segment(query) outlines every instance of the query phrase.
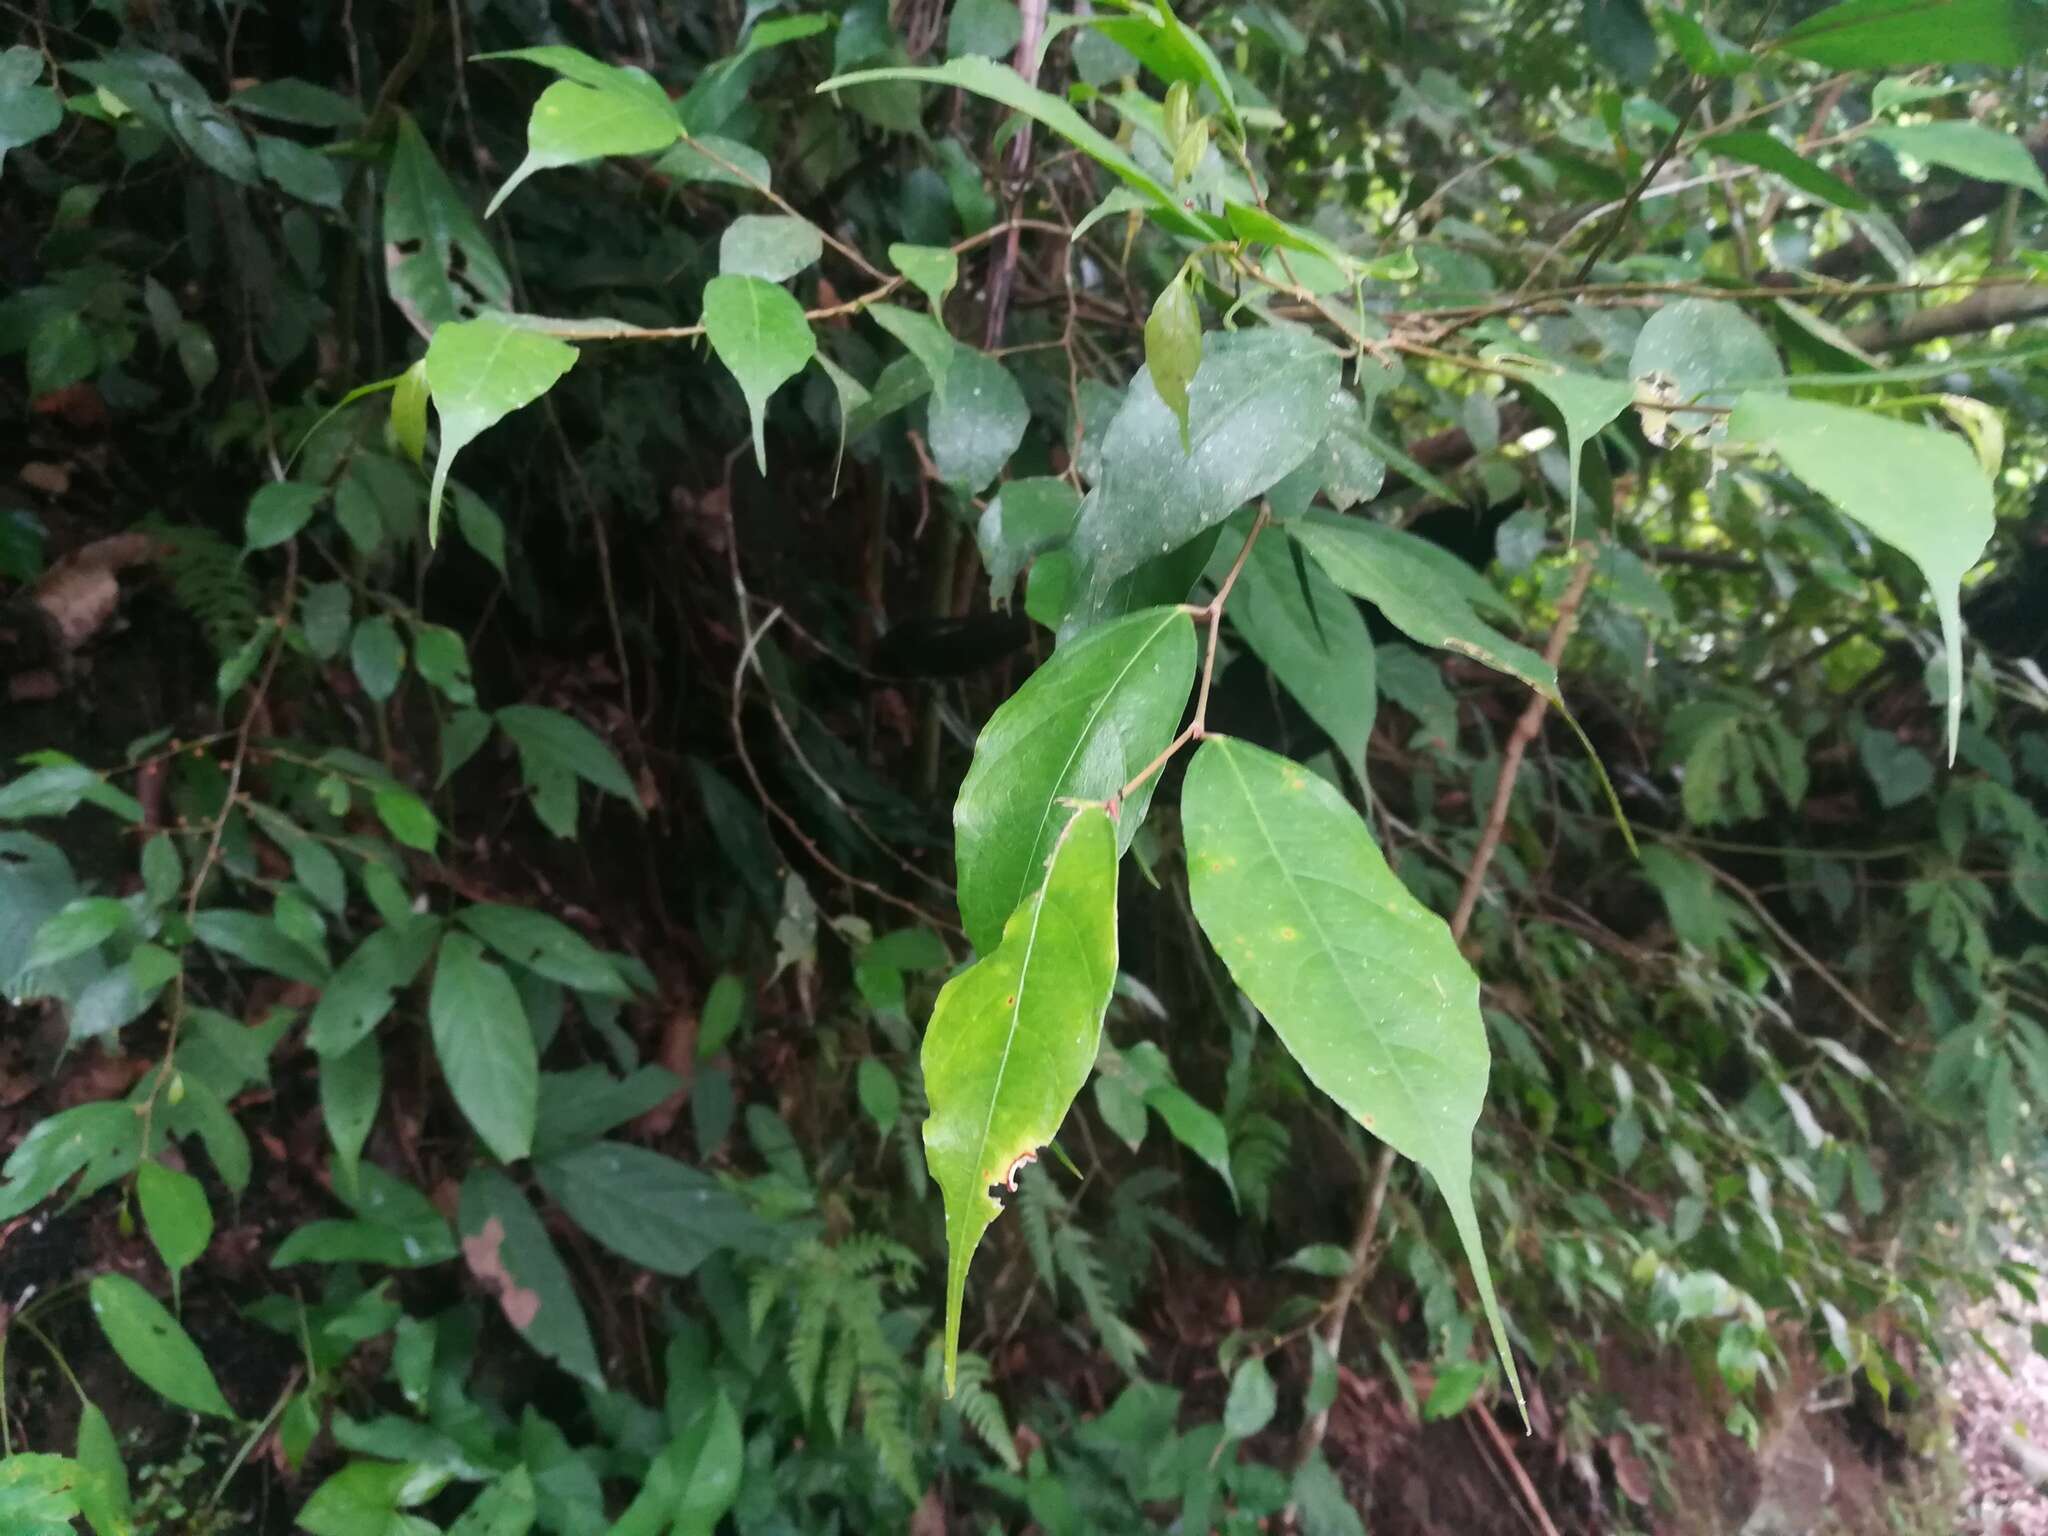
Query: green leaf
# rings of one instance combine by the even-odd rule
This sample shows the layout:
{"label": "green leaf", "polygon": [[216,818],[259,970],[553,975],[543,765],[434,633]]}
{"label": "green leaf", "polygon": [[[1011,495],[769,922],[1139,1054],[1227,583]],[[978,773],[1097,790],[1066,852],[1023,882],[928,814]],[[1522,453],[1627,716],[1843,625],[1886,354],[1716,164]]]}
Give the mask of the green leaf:
{"label": "green leaf", "polygon": [[1775,43],[1783,51],[1841,70],[1912,68],[1928,64],[1979,64],[1997,67],[2018,66],[2048,43],[2048,20],[2030,0],[1844,0],[1787,30]]}
{"label": "green leaf", "polygon": [[862,1057],[856,1073],[856,1092],[862,1108],[880,1132],[886,1136],[894,1128],[901,1114],[901,1088],[892,1072],[876,1057]]}
{"label": "green leaf", "polygon": [[0,54],[0,168],[4,168],[6,153],[35,141],[56,130],[63,122],[63,106],[55,91],[38,83],[43,71],[43,56],[37,49],[18,43]]}
{"label": "green leaf", "polygon": [[476,702],[468,654],[462,637],[452,629],[433,624],[414,623],[414,662],[423,678],[452,703],[469,707]]}
{"label": "green leaf", "polygon": [[1334,787],[1283,757],[1230,738],[1212,737],[1200,747],[1186,775],[1182,806],[1191,896],[1197,918],[1238,986],[1262,1013],[1310,1079],[1370,1132],[1432,1173],[1449,1206],[1518,1403],[1519,1382],[1495,1295],[1471,1195],[1471,1135],[1485,1096],[1489,1060],[1476,979],[1442,920],[1420,904],[1391,872],[1364,823]]}
{"label": "green leaf", "polygon": [[0,1519],[5,1519],[7,1531],[25,1536],[70,1536],[74,1528],[70,1522],[82,1509],[77,1491],[83,1470],[70,1458],[23,1451],[0,1459]]}
{"label": "green leaf", "polygon": [[714,1253],[737,1246],[756,1248],[766,1232],[743,1201],[710,1176],[670,1158],[625,1142],[596,1141],[556,1154],[535,1167],[543,1189],[592,1237],[633,1263],[662,1274],[683,1278],[693,1273]]}
{"label": "green leaf", "polygon": [[[1731,408],[1740,389],[1766,387],[1783,375],[1775,347],[1763,331],[1734,304],[1687,297],[1654,312],[1639,334],[1629,362],[1630,378],[1670,392],[1673,403]],[[1671,421],[1680,435],[1698,435],[1711,442],[1724,436],[1725,424],[1714,416],[1698,412],[1678,412]]]}
{"label": "green leaf", "polygon": [[[77,1489],[80,1510],[97,1536],[134,1536],[129,1483],[118,1441],[104,1413],[93,1402],[82,1402],[76,1440],[76,1458],[79,1470]],[[0,1499],[0,1515],[5,1513],[4,1499]]]}
{"label": "green leaf", "polygon": [[231,1419],[235,1417],[205,1359],[177,1320],[139,1284],[123,1275],[105,1274],[95,1277],[89,1285],[90,1306],[97,1321],[122,1363],[149,1388],[173,1403],[190,1411]]}
{"label": "green leaf", "polygon": [[1349,1271],[1351,1263],[1349,1252],[1339,1244],[1321,1243],[1304,1246],[1283,1262],[1283,1267],[1324,1278],[1339,1278]]}
{"label": "green leaf", "polygon": [[946,53],[950,57],[973,54],[998,59],[1011,55],[1022,35],[1022,18],[1013,0],[958,0],[952,10],[947,32]]}
{"label": "green leaf", "polygon": [[1656,10],[1657,20],[1663,25],[1688,68],[1695,74],[1712,78],[1726,78],[1745,73],[1756,67],[1756,59],[1746,50],[1736,46],[1719,33],[1675,6],[1665,5]]}
{"label": "green leaf", "polygon": [[1971,121],[1946,121],[1900,126],[1877,127],[1866,136],[1900,154],[1925,163],[1940,165],[1976,179],[2022,187],[2048,202],[2048,183],[2027,144],[2013,134]]}
{"label": "green leaf", "polygon": [[325,485],[285,481],[269,483],[260,488],[250,500],[246,515],[245,547],[252,551],[273,547],[289,540],[303,528],[327,493]]}
{"label": "green leaf", "polygon": [[1237,1193],[1231,1167],[1228,1131],[1221,1119],[1181,1089],[1170,1083],[1155,1083],[1144,1092],[1144,1103],[1161,1116],[1175,1140],[1192,1152],[1221,1178],[1235,1201]]}
{"label": "green leaf", "polygon": [[1067,26],[1086,25],[1137,59],[1145,68],[1169,86],[1178,81],[1195,88],[1207,87],[1216,98],[1232,128],[1242,136],[1243,126],[1228,75],[1214,53],[1198,35],[1182,23],[1163,2],[1151,8],[1133,7],[1131,14],[1063,17],[1047,28],[1046,45]]}
{"label": "green leaf", "polygon": [[995,479],[1020,445],[1030,419],[1029,406],[1013,376],[998,359],[970,347],[959,345],[942,381],[937,381],[929,410],[928,441],[934,464],[947,482],[975,495]]}
{"label": "green leaf", "polygon": [[343,178],[335,159],[283,137],[259,133],[255,140],[256,162],[262,177],[300,200],[319,207],[340,211],[345,190]]}
{"label": "green leaf", "polygon": [[405,648],[396,626],[387,615],[379,614],[360,621],[353,631],[350,649],[351,666],[366,695],[379,702],[386,700],[396,691],[405,665]]}
{"label": "green leaf", "polygon": [[714,183],[765,191],[771,186],[771,166],[759,151],[742,142],[709,134],[699,134],[684,138],[657,161],[656,170],[676,181]]}
{"label": "green leaf", "polygon": [[272,920],[255,913],[237,910],[217,909],[197,912],[192,921],[193,934],[204,944],[260,970],[319,987],[327,981],[330,969],[324,959],[284,934]]}
{"label": "green leaf", "polygon": [[457,911],[456,921],[509,960],[538,975],[579,991],[621,999],[629,995],[631,990],[612,961],[565,924],[541,912],[507,905],[479,904]]}
{"label": "green leaf", "polygon": [[1421,644],[1455,651],[1517,678],[1554,702],[1558,697],[1556,673],[1540,655],[1506,638],[1480,617],[1474,605],[1476,574],[1465,568],[1463,579],[1451,574],[1437,557],[1444,553],[1414,535],[1361,519],[1313,513],[1287,527],[1339,588],[1375,604],[1390,623]]}
{"label": "green leaf", "polygon": [[353,1461],[326,1479],[314,1492],[297,1514],[297,1525],[312,1536],[415,1536],[422,1528],[400,1516],[399,1511],[426,1503],[450,1480],[448,1470],[410,1462]]}
{"label": "green leaf", "polygon": [[764,415],[768,400],[779,387],[800,372],[816,352],[816,340],[801,306],[784,288],[756,277],[722,275],[707,282],[703,297],[703,323],[712,348],[738,382],[747,403],[752,423],[757,467],[766,475]]}
{"label": "green leaf", "polygon": [[816,90],[827,92],[876,81],[908,80],[959,88],[991,99],[1027,115],[1065,139],[1150,200],[1152,218],[1171,232],[1204,241],[1221,238],[1227,233],[1213,220],[1183,207],[1175,195],[1064,100],[1031,86],[1009,64],[967,55],[940,66],[880,68],[844,74],[825,81]]}
{"label": "green leaf", "polygon": [[1358,605],[1313,562],[1301,562],[1279,530],[1270,530],[1254,545],[1224,610],[1233,628],[1313,721],[1326,732],[1352,769],[1364,780],[1366,752],[1377,708],[1375,652]]}
{"label": "green leaf", "polygon": [[1579,462],[1584,445],[1631,405],[1636,397],[1633,383],[1579,373],[1538,361],[1517,360],[1508,349],[1490,347],[1484,356],[1501,365],[1519,382],[1536,391],[1556,409],[1564,427],[1567,450],[1567,479],[1569,487],[1567,540],[1574,537],[1579,488]]}
{"label": "green leaf", "polygon": [[681,123],[664,89],[643,71],[617,68],[584,56],[573,63],[564,57],[575,50],[552,48],[526,50],[502,55],[546,64],[569,77],[551,84],[538,98],[528,121],[528,154],[490,201],[485,214],[489,218],[518,185],[537,172],[615,155],[650,154],[665,150],[682,136]]}
{"label": "green leaf", "polygon": [[440,325],[434,332],[424,359],[428,384],[440,425],[440,447],[431,482],[428,510],[429,543],[437,542],[440,510],[448,473],[457,454],[486,429],[545,394],[577,361],[577,349],[557,339],[492,318]]}
{"label": "green leaf", "polygon": [[230,96],[226,104],[237,110],[303,126],[342,129],[357,129],[364,123],[364,113],[357,103],[326,87],[295,78],[280,78],[259,82]]}
{"label": "green leaf", "polygon": [[383,225],[387,282],[392,299],[423,336],[445,323],[474,318],[481,309],[507,309],[512,299],[510,279],[478,221],[434,157],[412,118],[401,112],[385,195]]}
{"label": "green leaf", "polygon": [[355,1187],[363,1147],[373,1126],[383,1093],[382,1050],[374,1033],[366,1033],[346,1050],[323,1053],[318,1076],[321,1115],[334,1151],[337,1188],[345,1192]]}
{"label": "green leaf", "polygon": [[[534,1156],[544,1160],[589,1142],[617,1126],[631,1121],[682,1093],[684,1085],[676,1075],[659,1067],[641,1067],[622,1080],[600,1067],[587,1064],[568,1073],[542,1073]],[[700,1045],[704,1035],[704,1024],[699,1025]]]}
{"label": "green leaf", "polygon": [[1954,760],[1964,698],[1959,600],[1960,580],[1981,559],[1994,528],[1992,488],[1968,443],[1951,433],[1834,405],[1763,394],[1746,394],[1738,401],[1728,423],[1729,439],[1770,449],[1797,476],[1848,516],[1909,557],[1927,579],[1939,614],[1947,658],[1949,760]]}
{"label": "green leaf", "polygon": [[410,915],[402,925],[382,927],[370,933],[333,973],[309,1019],[306,1042],[324,1057],[344,1053],[373,1031],[391,1009],[394,992],[410,984],[424,965],[439,934],[439,919]]}
{"label": "green leaf", "polygon": [[719,269],[722,274],[754,277],[780,284],[820,260],[824,246],[820,231],[806,219],[787,215],[741,215],[725,229],[719,244]]}
{"label": "green leaf", "polygon": [[[1107,801],[1169,744],[1181,719],[1194,679],[1196,650],[1193,621],[1180,609],[1151,609],[1103,626],[1062,648],[989,718],[976,743],[974,756],[954,808],[960,908],[969,939],[983,956],[993,952],[1018,906],[1042,883],[1047,858],[1071,819],[1062,801]],[[1118,853],[1128,849],[1157,781],[1154,776],[1121,808],[1116,829]]]}
{"label": "green leaf", "polygon": [[427,407],[430,395],[425,362],[423,357],[407,368],[394,388],[390,409],[390,431],[394,441],[416,468],[423,466],[427,426]]}
{"label": "green leaf", "polygon": [[535,1349],[590,1386],[602,1387],[602,1378],[587,1321],[566,1270],[541,1221],[515,1183],[502,1170],[478,1166],[465,1179],[458,1208],[464,1261],[486,1291],[494,1295],[507,1320]]}
{"label": "green leaf", "polygon": [[[941,311],[946,297],[957,283],[959,270],[958,254],[949,247],[929,246],[896,242],[888,247],[890,262],[926,296],[934,313]],[[997,1],[1007,5],[1007,0]]]}
{"label": "green leaf", "polygon": [[[537,800],[551,778],[570,783],[578,778],[627,802],[639,814],[642,810],[639,796],[619,761],[601,739],[584,724],[557,710],[528,705],[514,705],[499,710],[494,718],[517,747],[529,786],[535,789]],[[573,828],[573,798],[569,825]]]}
{"label": "green leaf", "polygon": [[1422,1417],[1425,1422],[1437,1422],[1449,1419],[1464,1411],[1485,1381],[1485,1367],[1477,1361],[1462,1360],[1446,1363],[1438,1370],[1429,1395],[1423,1406]]}
{"label": "green leaf", "polygon": [[74,899],[44,921],[36,931],[21,969],[27,971],[55,966],[98,947],[106,939],[133,926],[134,916],[123,902],[107,897],[83,897]]}
{"label": "green leaf", "polygon": [[1189,389],[1199,369],[1202,352],[1202,335],[1199,308],[1187,281],[1185,266],[1160,293],[1143,329],[1145,364],[1153,386],[1178,423],[1184,451],[1191,449],[1189,418]]}
{"label": "green leaf", "polygon": [[537,1111],[539,1080],[535,1041],[517,992],[503,970],[484,958],[480,944],[468,935],[450,933],[441,940],[429,1003],[429,1016],[436,1052],[452,1095],[493,1155],[503,1162],[517,1161],[530,1153]]}
{"label": "green leaf", "polygon": [[923,1131],[929,1167],[944,1196],[948,1247],[946,1374],[949,1394],[954,1384],[966,1278],[974,1250],[1003,1206],[990,1190],[1013,1188],[1016,1170],[1053,1138],[1094,1063],[1117,968],[1116,901],[1117,834],[1104,810],[1088,807],[1073,814],[1051,851],[1044,883],[1010,918],[998,945],[941,989],[926,1034],[921,1057],[930,1112]]}
{"label": "green leaf", "polygon": [[537,1516],[537,1498],[532,1476],[525,1465],[517,1465],[487,1486],[471,1503],[449,1529],[448,1536],[526,1536]]}
{"label": "green leaf", "polygon": [[1241,1363],[1233,1373],[1224,1409],[1223,1425],[1226,1435],[1233,1439],[1245,1439],[1260,1432],[1272,1419],[1277,1407],[1277,1394],[1269,1371],[1262,1356],[1252,1356]]}
{"label": "green leaf", "polygon": [[1765,130],[1738,130],[1712,135],[1700,141],[1699,148],[1755,166],[1778,175],[1795,188],[1834,206],[1854,211],[1866,210],[1870,204],[1853,186],[1824,169]]}
{"label": "green leaf", "polygon": [[975,532],[984,564],[989,573],[992,600],[1006,606],[1014,591],[1017,577],[1032,559],[1064,544],[1071,534],[1081,498],[1069,483],[1053,477],[1029,477],[1005,482],[982,515]]}
{"label": "green leaf", "polygon": [[1888,811],[1925,795],[1934,785],[1934,769],[1922,753],[1903,743],[1891,731],[1864,729],[1858,737],[1858,751],[1863,767],[1877,790],[1881,806]]}
{"label": "green leaf", "polygon": [[149,1237],[166,1266],[175,1273],[194,1264],[210,1243],[215,1220],[199,1180],[154,1161],[145,1161],[137,1170],[136,1191]]}
{"label": "green leaf", "polygon": [[1317,339],[1302,330],[1263,329],[1213,335],[1206,340],[1200,366],[1190,387],[1187,447],[1179,423],[1145,370],[1135,378],[1102,441],[1102,473],[1082,505],[1071,546],[1088,569],[1090,607],[1101,604],[1116,579],[1187,542],[1272,486],[1313,452],[1330,426],[1339,395],[1339,357]]}
{"label": "green leaf", "polygon": [[432,811],[417,795],[396,786],[383,786],[374,791],[373,807],[380,821],[399,843],[414,850],[430,853],[434,850],[440,831],[438,822]]}

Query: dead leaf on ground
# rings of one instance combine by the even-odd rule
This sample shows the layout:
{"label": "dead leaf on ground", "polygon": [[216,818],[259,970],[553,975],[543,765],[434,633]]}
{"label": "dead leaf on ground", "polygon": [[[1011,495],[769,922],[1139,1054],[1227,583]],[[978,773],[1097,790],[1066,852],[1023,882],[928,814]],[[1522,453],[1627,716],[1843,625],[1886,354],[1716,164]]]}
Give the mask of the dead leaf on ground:
{"label": "dead leaf on ground", "polygon": [[21,466],[17,477],[21,483],[51,496],[61,496],[68,491],[70,483],[70,471],[68,466],[42,461],[30,461]]}
{"label": "dead leaf on ground", "polygon": [[541,1303],[537,1291],[519,1286],[502,1261],[502,1247],[505,1235],[502,1223],[496,1216],[490,1218],[479,1233],[462,1238],[461,1246],[466,1264],[485,1289],[495,1294],[506,1318],[522,1333],[531,1326],[537,1316]]}
{"label": "dead leaf on ground", "polygon": [[158,557],[163,546],[146,534],[130,533],[99,539],[63,557],[45,573],[32,594],[35,603],[53,622],[64,650],[73,652],[98,632],[116,612],[119,600],[118,573],[134,566],[149,563]]}

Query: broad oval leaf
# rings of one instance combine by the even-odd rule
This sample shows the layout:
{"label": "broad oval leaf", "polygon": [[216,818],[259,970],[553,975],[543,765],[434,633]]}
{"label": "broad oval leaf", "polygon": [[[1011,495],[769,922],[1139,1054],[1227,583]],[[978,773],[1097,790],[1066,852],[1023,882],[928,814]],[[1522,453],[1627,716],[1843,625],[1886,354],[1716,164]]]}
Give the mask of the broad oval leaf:
{"label": "broad oval leaf", "polygon": [[1304,560],[1275,529],[1255,543],[1224,610],[1234,629],[1308,715],[1329,736],[1351,768],[1363,778],[1367,747],[1376,712],[1376,654],[1358,605],[1313,562]]}
{"label": "broad oval leaf", "polygon": [[1139,372],[1103,439],[1101,476],[1082,505],[1072,546],[1088,569],[1090,607],[1101,601],[1117,578],[1182,545],[1273,485],[1315,451],[1330,426],[1339,396],[1338,355],[1306,331],[1264,329],[1209,336],[1188,392],[1187,447],[1178,421],[1146,370]]}
{"label": "broad oval leaf", "polygon": [[1160,292],[1143,330],[1146,369],[1155,388],[1179,424],[1184,449],[1190,448],[1188,391],[1201,361],[1202,339],[1199,309],[1183,270]]}
{"label": "broad oval leaf", "polygon": [[819,228],[804,219],[789,215],[741,215],[730,223],[719,240],[720,273],[757,277],[776,284],[791,278],[820,259],[824,247]]}
{"label": "broad oval leaf", "polygon": [[[1107,801],[1171,742],[1192,688],[1197,653],[1192,620],[1182,609],[1150,609],[1104,626],[1061,648],[984,726],[954,809],[960,909],[969,939],[984,956],[996,947],[1012,914],[1041,881],[1049,853],[1068,822],[1063,800]],[[1149,801],[1156,776],[1122,806],[1116,831],[1118,852],[1127,849]]]}
{"label": "broad oval leaf", "polygon": [[750,413],[757,467],[766,474],[764,419],[766,404],[776,389],[803,370],[816,351],[816,340],[801,306],[784,288],[757,277],[722,275],[709,280],[704,290],[702,319],[711,347],[739,383]]}
{"label": "broad oval leaf", "polygon": [[214,1218],[200,1181],[188,1174],[149,1160],[137,1169],[136,1192],[148,1233],[166,1267],[175,1272],[189,1267],[204,1251],[213,1236]]}
{"label": "broad oval leaf", "polygon": [[125,1275],[105,1274],[93,1279],[89,1288],[90,1304],[96,1320],[121,1361],[146,1385],[171,1402],[190,1411],[227,1418],[235,1417],[204,1357],[177,1320],[144,1288]]}
{"label": "broad oval leaf", "polygon": [[930,1170],[944,1197],[948,1247],[946,1374],[949,1393],[955,1376],[965,1281],[974,1250],[1003,1206],[994,1192],[1012,1190],[1017,1169],[1053,1138],[1094,1063],[1117,968],[1116,898],[1117,834],[1105,810],[1089,806],[1073,814],[1052,850],[1043,886],[1010,917],[999,945],[941,989],[926,1034],[920,1058],[931,1112],[922,1131]]}
{"label": "broad oval leaf", "polygon": [[[1732,303],[1687,297],[1654,312],[1638,336],[1628,365],[1631,377],[1669,390],[1674,404],[1732,407],[1738,390],[1763,386],[1782,376],[1783,369],[1775,347],[1757,324]],[[1724,434],[1723,422],[1706,413],[1678,412],[1672,422],[1681,433],[1716,440]]]}
{"label": "broad oval leaf", "polygon": [[543,396],[577,361],[576,349],[561,340],[490,317],[441,325],[434,331],[425,359],[428,387],[440,424],[440,447],[431,482],[428,512],[429,543],[437,541],[440,509],[448,474],[456,455],[477,436],[509,414]]}
{"label": "broad oval leaf", "polygon": [[1238,986],[1260,1010],[1312,1081],[1376,1136],[1430,1172],[1446,1197],[1518,1402],[1521,1392],[1471,1199],[1471,1136],[1485,1097],[1489,1058],[1475,977],[1443,921],[1414,899],[1388,867],[1365,824],[1335,788],[1290,760],[1231,738],[1213,736],[1200,747],[1186,776],[1182,806],[1192,900],[1197,918]]}
{"label": "broad oval leaf", "polygon": [[[485,212],[489,218],[517,186],[536,172],[614,155],[651,154],[668,148],[682,135],[681,123],[662,86],[642,72],[608,66],[586,56],[573,66],[558,58],[532,60],[549,64],[569,77],[551,84],[537,100],[528,123],[528,154],[491,200]],[[570,54],[574,50],[550,49],[551,54]]]}
{"label": "broad oval leaf", "polygon": [[529,1154],[537,1115],[539,1078],[535,1041],[517,992],[503,970],[483,957],[481,945],[467,934],[450,933],[441,941],[429,1004],[429,1017],[436,1053],[454,1099],[493,1155],[507,1163]]}
{"label": "broad oval leaf", "polygon": [[1584,444],[1627,409],[1636,397],[1634,384],[1571,371],[1548,363],[1514,358],[1503,349],[1488,349],[1486,357],[1506,368],[1517,381],[1537,392],[1556,409],[1565,430],[1567,454],[1568,506],[1568,540],[1574,536],[1579,487],[1579,463]]}
{"label": "broad oval leaf", "polygon": [[1959,583],[1982,556],[1995,526],[1992,488],[1968,443],[1954,434],[1841,406],[1764,394],[1747,394],[1738,401],[1728,423],[1729,439],[1768,448],[1796,475],[1848,516],[1906,555],[1922,571],[1932,591],[1944,639],[1947,666],[1949,758],[1954,761],[1963,703]]}

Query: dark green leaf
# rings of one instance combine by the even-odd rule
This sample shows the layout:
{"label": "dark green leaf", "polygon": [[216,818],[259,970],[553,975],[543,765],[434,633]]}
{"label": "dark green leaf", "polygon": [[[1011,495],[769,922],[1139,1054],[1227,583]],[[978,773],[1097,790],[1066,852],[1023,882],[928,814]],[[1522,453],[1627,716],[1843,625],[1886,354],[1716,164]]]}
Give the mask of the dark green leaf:
{"label": "dark green leaf", "polygon": [[121,1274],[104,1274],[92,1279],[89,1290],[92,1312],[119,1358],[146,1386],[173,1403],[190,1411],[232,1419],[234,1415],[203,1356],[179,1323],[141,1285]]}
{"label": "dark green leaf", "polygon": [[531,1149],[538,1102],[539,1077],[535,1042],[518,994],[502,970],[483,957],[481,946],[467,935],[450,933],[441,940],[429,1006],[429,1017],[437,1055],[452,1095],[492,1154],[507,1163],[526,1157]]}
{"label": "dark green leaf", "polygon": [[690,1275],[714,1253],[737,1246],[756,1247],[766,1231],[743,1203],[712,1177],[669,1158],[627,1143],[600,1141],[558,1153],[535,1167],[543,1187],[587,1233],[631,1262],[660,1273],[680,1277]]}
{"label": "dark green leaf", "polygon": [[483,1167],[473,1169],[462,1187],[460,1211],[463,1257],[479,1284],[494,1296],[507,1319],[535,1349],[590,1386],[601,1387],[602,1380],[589,1327],[566,1270],[536,1213],[509,1177],[499,1170]]}

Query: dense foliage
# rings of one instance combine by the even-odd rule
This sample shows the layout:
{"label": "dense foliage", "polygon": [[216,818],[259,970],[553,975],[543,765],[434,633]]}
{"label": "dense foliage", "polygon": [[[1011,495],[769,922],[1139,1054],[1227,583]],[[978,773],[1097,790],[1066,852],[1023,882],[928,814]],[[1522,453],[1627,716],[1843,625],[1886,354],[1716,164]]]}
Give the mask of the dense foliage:
{"label": "dense foliage", "polygon": [[[1883,1424],[1931,1387],[1953,1309],[2032,1273],[2002,1250],[2048,1107],[2048,341],[2047,12],[2034,0],[1851,0],[1822,4],[1121,4],[1048,15],[1042,1],[253,7],[40,0],[0,58],[0,190],[12,225],[0,342],[25,454],[0,510],[11,778],[0,784],[1,1510],[25,1530],[599,1535],[974,1529],[1387,1530],[1734,1520],[1709,1443],[1771,1451],[1820,1392]],[[1461,1420],[1489,1474],[1485,1515],[1414,1507],[1385,1448]],[[1526,1471],[1503,1425],[1558,1448]]]}

